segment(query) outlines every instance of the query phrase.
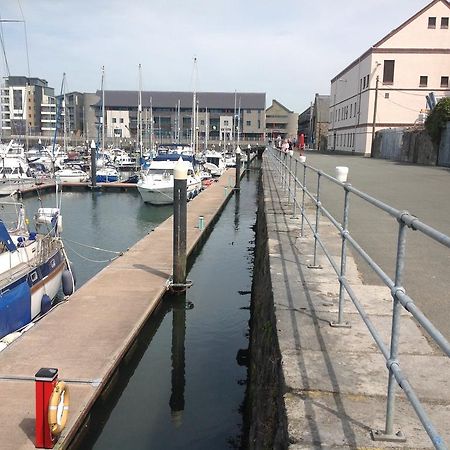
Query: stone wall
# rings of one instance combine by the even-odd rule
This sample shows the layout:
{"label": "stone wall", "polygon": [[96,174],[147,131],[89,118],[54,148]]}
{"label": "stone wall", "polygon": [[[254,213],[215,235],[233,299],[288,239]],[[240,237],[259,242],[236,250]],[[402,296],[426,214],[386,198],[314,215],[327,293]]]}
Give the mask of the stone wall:
{"label": "stone wall", "polygon": [[386,129],[377,132],[375,137],[374,148],[372,152],[372,157],[391,160],[428,165],[436,165],[438,156],[437,147],[432,143],[431,139],[426,131],[422,129]]}
{"label": "stone wall", "polygon": [[282,449],[287,448],[288,437],[286,416],[283,398],[283,386],[280,351],[277,338],[267,242],[267,227],[264,206],[264,196],[261,179],[259,186],[254,272],[252,290],[252,299],[250,329],[250,343],[249,380],[247,392],[248,445],[245,447],[251,450],[270,449]]}

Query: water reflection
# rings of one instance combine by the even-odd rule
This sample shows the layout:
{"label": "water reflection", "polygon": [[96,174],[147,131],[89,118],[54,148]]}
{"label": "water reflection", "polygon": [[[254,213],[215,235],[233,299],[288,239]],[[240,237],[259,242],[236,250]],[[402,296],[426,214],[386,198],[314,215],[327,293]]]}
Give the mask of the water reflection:
{"label": "water reflection", "polygon": [[240,207],[240,192],[241,191],[237,190],[235,192],[235,199],[234,218],[234,225],[235,231],[238,231],[239,229]]}
{"label": "water reflection", "polygon": [[172,298],[172,344],[171,348],[172,354],[171,394],[169,403],[171,411],[171,417],[174,424],[178,428],[182,423],[182,415],[185,403],[184,397],[185,385],[185,345],[186,323],[186,294],[177,296]]}
{"label": "water reflection", "polygon": [[172,332],[171,359],[172,363],[171,384],[171,393],[169,403],[172,421],[176,428],[182,426],[183,414],[185,403],[185,345],[186,323],[186,309],[192,309],[192,304],[186,301],[186,295],[164,297],[153,314],[144,326],[142,331],[117,370],[116,374],[112,376],[114,383],[111,390],[105,389],[109,393],[105,398],[104,394],[96,403],[91,411],[90,422],[96,426],[90,426],[82,442],[77,443],[73,448],[87,450],[93,448],[112,412],[116,406],[129,382],[132,378],[144,355],[167,315],[172,311]]}

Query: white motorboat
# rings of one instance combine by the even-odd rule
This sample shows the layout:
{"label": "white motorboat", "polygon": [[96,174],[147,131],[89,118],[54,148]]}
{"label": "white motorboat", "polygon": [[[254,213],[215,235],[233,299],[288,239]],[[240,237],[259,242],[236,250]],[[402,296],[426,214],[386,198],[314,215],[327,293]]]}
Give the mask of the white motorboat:
{"label": "white motorboat", "polygon": [[0,163],[0,196],[10,195],[20,189],[28,187],[35,183],[36,179],[32,176],[31,171],[27,163],[21,158],[7,157],[3,157]]}
{"label": "white motorboat", "polygon": [[124,170],[128,170],[133,169],[136,167],[137,163],[136,158],[130,156],[125,150],[119,149],[113,149],[112,152],[114,156],[113,157],[113,164],[118,168]]}
{"label": "white motorboat", "polygon": [[208,151],[203,154],[205,161],[203,164],[203,167],[210,172],[212,176],[221,176],[226,169],[226,164],[225,159],[222,153],[212,150],[214,151]]}
{"label": "white motorboat", "polygon": [[55,176],[56,180],[62,183],[76,183],[85,182],[88,180],[89,176],[87,173],[80,169],[74,168],[65,168],[56,172],[55,171]]}
{"label": "white motorboat", "polygon": [[159,205],[173,204],[173,197],[174,181],[173,170],[175,165],[181,157],[188,170],[187,183],[187,196],[189,200],[193,198],[202,190],[202,183],[200,177],[195,173],[192,161],[192,157],[182,156],[178,154],[169,154],[158,156],[152,160],[148,168],[140,174],[140,179],[137,184],[138,190],[144,202]]}

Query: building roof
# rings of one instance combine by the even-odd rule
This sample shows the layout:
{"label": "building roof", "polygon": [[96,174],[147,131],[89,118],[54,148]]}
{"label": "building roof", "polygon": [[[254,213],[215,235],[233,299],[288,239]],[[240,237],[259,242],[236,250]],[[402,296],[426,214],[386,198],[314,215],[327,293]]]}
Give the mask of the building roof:
{"label": "building roof", "polygon": [[438,3],[442,3],[450,9],[450,3],[446,0],[433,0],[427,5],[419,11],[414,15],[400,25],[400,26],[393,30],[383,38],[373,45],[372,48],[377,48],[408,25],[418,17],[436,4]]}
{"label": "building roof", "polygon": [[384,37],[373,45],[360,56],[346,67],[330,81],[333,83],[349,70],[359,63],[370,54],[380,47],[381,45],[408,25],[418,17],[436,4],[438,3],[442,3],[450,9],[450,5],[449,1],[445,0],[433,0],[423,8]]}
{"label": "building roof", "polygon": [[282,108],[283,109],[287,112],[289,113],[293,113],[293,111],[289,110],[289,109],[279,102],[277,100],[273,99],[272,101],[272,105],[267,108],[267,110],[274,107],[275,105],[275,104]]}
{"label": "building roof", "polygon": [[[218,109],[232,109],[239,106],[239,99],[241,109],[265,109],[265,93],[243,93],[239,92],[235,93],[215,92],[198,92],[196,95],[198,100],[199,108]],[[185,108],[192,109],[193,99],[193,92],[148,91],[142,91],[142,108],[149,108],[151,100],[153,108],[175,108],[180,100],[181,108]],[[105,97],[105,108],[111,108],[120,107],[133,108],[138,106],[139,91],[110,91],[104,91]],[[95,106],[101,106],[102,91],[96,91],[101,100]]]}

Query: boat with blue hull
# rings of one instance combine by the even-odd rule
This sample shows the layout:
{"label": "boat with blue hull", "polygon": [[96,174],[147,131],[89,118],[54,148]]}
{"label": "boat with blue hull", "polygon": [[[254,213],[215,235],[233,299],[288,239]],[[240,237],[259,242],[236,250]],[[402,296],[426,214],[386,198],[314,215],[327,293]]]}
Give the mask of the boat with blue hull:
{"label": "boat with blue hull", "polygon": [[[75,289],[75,281],[65,253],[60,234],[62,230],[62,218],[58,208],[39,208],[38,213],[35,217],[36,231],[30,231],[22,203],[0,203],[1,218],[0,223],[0,332],[0,351],[9,343],[5,336],[18,335],[16,333],[50,310],[53,305],[53,301],[62,287],[65,295],[70,295]],[[16,220],[8,220],[16,213]]]}

